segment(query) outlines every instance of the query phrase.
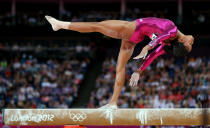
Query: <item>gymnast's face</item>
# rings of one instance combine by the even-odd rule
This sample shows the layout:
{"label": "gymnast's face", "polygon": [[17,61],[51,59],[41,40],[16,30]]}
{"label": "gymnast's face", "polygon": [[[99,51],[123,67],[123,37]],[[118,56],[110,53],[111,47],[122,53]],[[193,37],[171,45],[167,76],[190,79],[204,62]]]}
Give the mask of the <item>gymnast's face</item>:
{"label": "gymnast's face", "polygon": [[192,46],[194,42],[194,37],[191,35],[183,35],[182,37],[178,39],[180,43],[181,42],[182,42],[189,53],[192,49]]}

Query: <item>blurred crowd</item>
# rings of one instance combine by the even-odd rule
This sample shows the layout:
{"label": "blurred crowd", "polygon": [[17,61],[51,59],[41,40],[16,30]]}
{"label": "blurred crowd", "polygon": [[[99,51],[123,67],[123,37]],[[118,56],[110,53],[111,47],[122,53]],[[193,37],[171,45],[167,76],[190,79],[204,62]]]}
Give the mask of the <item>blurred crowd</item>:
{"label": "blurred crowd", "polygon": [[[54,11],[49,11],[43,10],[32,12],[34,11],[28,12],[30,11],[24,12],[17,12],[16,15],[13,15],[9,12],[7,12],[0,14],[0,26],[12,26],[16,25],[27,26],[43,26],[47,24],[47,23],[44,18],[44,15],[51,15],[61,20],[71,21],[75,22],[76,21],[100,21],[113,19],[120,20],[124,20],[131,21],[139,18],[146,17],[151,17],[168,18],[175,22],[179,22],[177,18],[177,15],[169,13],[168,9],[162,10],[140,10],[139,8],[135,8],[131,9],[128,8],[125,15],[123,16],[120,15],[120,11],[110,11],[106,10],[100,11],[95,10],[95,11],[91,10],[87,11],[82,11],[76,12],[68,10],[63,10],[60,15],[55,15]],[[184,20],[188,23],[201,24],[206,23],[210,23],[210,10],[196,11],[198,10],[192,10],[192,12],[185,17],[184,16]]]}
{"label": "blurred crowd", "polygon": [[89,57],[93,57],[94,56],[95,44],[94,42],[89,42],[88,39],[84,38],[86,39],[81,39],[77,41],[75,40],[65,39],[67,40],[32,40],[12,41],[6,41],[0,42],[0,50],[2,54],[2,58],[4,58],[3,54],[7,55],[7,59],[9,57],[11,58],[15,56],[25,56],[25,54],[29,54],[29,57],[32,52],[34,56],[41,58],[49,59],[50,58],[71,59],[75,57],[78,58],[84,58],[88,55]]}
{"label": "blurred crowd", "polygon": [[210,21],[210,10],[198,10],[200,11],[196,10],[192,10],[192,17],[191,15],[192,19],[191,19],[194,25],[195,24],[203,24],[208,23],[209,25]]}
{"label": "blurred crowd", "polygon": [[[74,100],[78,94],[78,90],[83,80],[89,64],[91,57],[91,52],[94,51],[90,44],[86,45],[80,44],[75,44],[75,47],[72,49],[75,54],[70,58],[64,56],[68,56],[69,52],[64,52],[67,54],[62,54],[55,57],[50,54],[46,54],[47,58],[41,59],[39,54],[41,54],[47,50],[47,46],[39,45],[39,53],[36,52],[36,47],[32,45],[28,45],[24,46],[19,43],[15,43],[11,48],[7,43],[2,43],[0,49],[2,53],[0,61],[0,108],[69,108]],[[59,50],[63,51],[62,47],[51,47],[51,50],[56,50],[56,54],[59,54]],[[66,47],[70,49],[70,47]],[[83,54],[83,56],[80,55]]]}
{"label": "blurred crowd", "polygon": [[113,19],[118,20],[124,20],[131,21],[137,19],[141,17],[156,17],[165,18],[165,17],[168,13],[167,9],[163,10],[154,11],[150,10],[143,11],[138,8],[130,9],[128,8],[124,16],[121,15],[119,11],[85,11],[78,12],[76,15],[71,15],[76,13],[71,13],[68,11],[64,11],[63,15],[62,15],[65,20],[65,17],[67,17],[72,20],[69,21],[100,21]]}
{"label": "blurred crowd", "polygon": [[[210,58],[200,57],[193,57],[189,59],[174,59],[164,58],[159,59],[148,67],[145,72],[141,77],[137,88],[133,88],[129,86],[129,80],[132,73],[138,69],[137,62],[128,62],[126,69],[126,81],[122,89],[118,104],[120,108],[193,108],[210,107]],[[113,59],[107,59],[104,61],[102,70],[96,81],[96,88],[91,94],[88,106],[89,108],[93,108],[102,106],[108,103],[113,93],[113,87],[116,74],[115,75],[116,60],[112,58]]]}
{"label": "blurred crowd", "polygon": [[[125,16],[121,16],[119,11],[90,11],[84,11],[74,12],[67,10],[63,10],[61,13],[60,19],[57,15],[51,14],[52,15],[61,20],[74,21],[72,22],[81,21],[98,21],[114,19],[121,19],[129,21],[134,20],[141,17],[159,17],[164,18],[167,13],[167,10],[163,11],[141,11],[137,8],[133,9],[128,9],[126,12]],[[16,12],[18,13],[14,16],[11,14],[9,12],[4,14],[0,15],[0,25],[9,26],[17,25],[30,26],[42,26],[46,25],[47,22],[45,22],[44,15],[48,14],[49,16],[51,12],[47,11],[39,11],[37,12],[27,12],[29,13],[21,12]]]}

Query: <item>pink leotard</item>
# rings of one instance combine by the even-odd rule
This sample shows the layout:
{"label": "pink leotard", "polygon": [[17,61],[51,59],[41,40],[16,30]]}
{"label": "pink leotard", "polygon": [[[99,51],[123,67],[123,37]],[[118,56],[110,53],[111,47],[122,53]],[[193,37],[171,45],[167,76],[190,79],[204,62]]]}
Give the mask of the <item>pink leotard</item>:
{"label": "pink leotard", "polygon": [[149,18],[145,18],[137,19],[136,22],[136,28],[133,34],[130,39],[130,41],[137,44],[137,43],[141,42],[144,38],[146,36],[150,37],[151,41],[150,40],[149,45],[153,48],[160,44],[160,46],[154,51],[149,55],[148,55],[139,69],[140,70],[142,71],[150,65],[154,59],[161,55],[165,53],[164,49],[163,48],[166,44],[165,45],[164,40],[166,40],[172,37],[176,37],[177,32],[177,28],[172,21],[165,19],[151,17]]}

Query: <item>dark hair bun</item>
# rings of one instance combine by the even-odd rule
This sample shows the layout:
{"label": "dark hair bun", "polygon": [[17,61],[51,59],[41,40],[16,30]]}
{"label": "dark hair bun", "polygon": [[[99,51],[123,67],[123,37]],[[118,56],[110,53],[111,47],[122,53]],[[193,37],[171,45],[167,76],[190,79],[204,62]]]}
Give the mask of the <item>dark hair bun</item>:
{"label": "dark hair bun", "polygon": [[185,56],[189,53],[188,52],[183,43],[179,42],[178,42],[177,38],[170,42],[171,44],[171,46],[167,46],[169,45],[164,46],[164,49],[166,53],[168,53],[172,54],[177,57],[180,57]]}
{"label": "dark hair bun", "polygon": [[183,43],[178,42],[174,45],[173,46],[173,55],[179,57],[185,56],[189,53],[188,52]]}

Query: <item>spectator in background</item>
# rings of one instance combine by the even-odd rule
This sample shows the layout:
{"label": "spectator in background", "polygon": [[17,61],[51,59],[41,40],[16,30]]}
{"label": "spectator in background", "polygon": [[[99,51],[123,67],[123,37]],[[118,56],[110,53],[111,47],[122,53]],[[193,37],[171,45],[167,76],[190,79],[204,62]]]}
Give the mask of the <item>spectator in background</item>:
{"label": "spectator in background", "polygon": [[[136,90],[128,87],[129,86],[123,86],[120,98],[118,103],[120,107],[125,108],[178,108],[185,107],[189,108],[206,107],[210,107],[209,101],[210,99],[209,93],[210,83],[210,71],[209,73],[210,65],[209,58],[193,57],[186,61],[179,60],[174,62],[174,59],[162,59],[156,63],[152,64],[146,71],[146,75],[142,76]],[[115,65],[116,65],[116,61],[112,58],[113,59],[106,59],[103,64],[102,70],[102,74],[97,78],[96,83],[96,89],[91,93],[91,97],[88,106],[93,107],[98,107],[105,104],[112,93],[112,88],[113,80],[115,76],[115,70],[112,70]],[[131,73],[137,69],[136,63],[130,61],[127,65],[126,83],[127,85]]]}
{"label": "spectator in background", "polygon": [[[36,51],[33,50],[34,46],[31,45],[30,47],[22,46],[17,43],[12,49],[3,44],[2,48],[7,55],[16,54],[15,58],[10,58],[9,56],[5,56],[5,59],[0,60],[0,108],[16,108],[14,107],[22,108],[67,108],[71,106],[74,99],[78,94],[78,89],[82,82],[84,78],[84,74],[87,70],[88,64],[89,64],[90,52],[91,47],[87,45],[85,46],[84,51],[82,45],[76,46],[74,50],[78,50],[76,48],[80,47],[79,50],[79,53],[86,55],[79,58],[74,58],[69,60],[55,59],[51,59],[51,55],[48,55],[48,60],[43,60],[36,56]],[[40,53],[46,52],[47,49],[42,45],[40,45]],[[68,52],[67,52],[61,57],[67,56]],[[59,52],[59,46],[55,49]],[[29,55],[27,51],[31,51]],[[77,56],[78,52],[77,51],[75,56]],[[18,51],[23,50],[22,53]],[[81,63],[78,62],[81,61]]]}

